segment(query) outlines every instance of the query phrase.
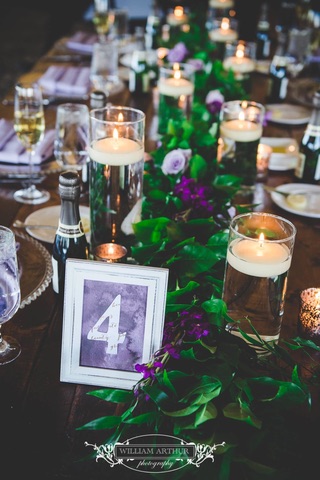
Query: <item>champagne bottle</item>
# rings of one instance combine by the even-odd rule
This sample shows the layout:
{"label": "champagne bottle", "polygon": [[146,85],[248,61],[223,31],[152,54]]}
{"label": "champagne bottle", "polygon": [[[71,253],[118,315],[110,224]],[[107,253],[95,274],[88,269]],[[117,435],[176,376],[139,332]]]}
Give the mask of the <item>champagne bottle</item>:
{"label": "champagne bottle", "polygon": [[284,101],[286,97],[288,84],[289,82],[287,69],[288,63],[288,58],[286,54],[287,50],[287,44],[288,38],[286,32],[278,31],[278,43],[276,51],[274,56],[271,62],[269,72],[271,84],[270,92],[268,98],[268,103],[280,103]]}
{"label": "champagne bottle", "polygon": [[299,150],[300,152],[298,165],[295,171],[295,176],[301,181],[305,183],[313,183],[320,184],[320,89],[314,93],[313,100],[313,110],[308,124],[301,141]]}
{"label": "champagne bottle", "polygon": [[72,170],[66,170],[59,175],[59,192],[61,200],[61,208],[58,228],[54,239],[52,255],[53,277],[52,283],[54,291],[58,294],[64,294],[65,266],[67,258],[88,259],[89,248],[83,228],[80,216],[79,204],[80,190],[80,179],[78,173]]}
{"label": "champagne bottle", "polygon": [[257,27],[256,56],[257,60],[261,60],[268,59],[270,55],[270,51],[271,43],[269,32],[270,32],[270,23],[268,19],[268,7],[267,3],[263,3],[261,9],[260,17],[259,18]]}

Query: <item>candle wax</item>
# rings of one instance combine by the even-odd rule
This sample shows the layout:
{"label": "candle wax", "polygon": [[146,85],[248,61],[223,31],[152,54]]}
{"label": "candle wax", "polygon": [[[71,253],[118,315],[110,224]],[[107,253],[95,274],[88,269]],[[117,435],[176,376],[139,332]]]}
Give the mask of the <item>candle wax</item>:
{"label": "candle wax", "polygon": [[144,151],[141,145],[135,141],[127,138],[121,138],[115,139],[111,137],[103,138],[96,141],[89,147],[89,154],[91,159],[99,163],[111,165],[129,165],[140,161],[143,159]]}
{"label": "candle wax", "polygon": [[167,23],[172,26],[178,26],[184,24],[188,22],[188,16],[185,14],[183,14],[179,16],[174,14],[175,13],[171,13],[167,15]]}
{"label": "candle wax", "polygon": [[255,67],[255,64],[252,59],[251,59],[247,57],[239,58],[235,56],[231,56],[231,57],[226,58],[223,63],[223,65],[226,70],[229,69],[237,73],[248,73],[253,71]]}
{"label": "candle wax", "polygon": [[237,239],[230,244],[227,254],[227,261],[234,269],[242,273],[252,276],[264,278],[269,277],[274,277],[283,274],[289,270],[291,262],[291,256],[286,245],[267,241],[260,242],[259,239]]}
{"label": "candle wax", "polygon": [[262,125],[246,120],[238,120],[223,121],[220,126],[220,133],[221,137],[229,138],[238,142],[249,142],[257,140],[261,138],[262,132]]}
{"label": "candle wax", "polygon": [[178,97],[182,95],[192,95],[194,91],[194,86],[192,82],[184,78],[176,78],[170,77],[172,78],[160,79],[158,85],[159,94],[162,94],[168,96],[174,97]]}
{"label": "candle wax", "polygon": [[218,42],[228,42],[236,40],[238,36],[236,31],[231,29],[225,29],[227,30],[220,28],[210,31],[209,34],[211,40]]}

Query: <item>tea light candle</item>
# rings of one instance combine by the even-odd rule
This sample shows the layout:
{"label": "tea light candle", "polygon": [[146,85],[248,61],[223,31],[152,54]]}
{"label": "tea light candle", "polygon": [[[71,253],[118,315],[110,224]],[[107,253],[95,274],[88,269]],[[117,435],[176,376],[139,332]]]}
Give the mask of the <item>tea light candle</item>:
{"label": "tea light candle", "polygon": [[186,15],[182,6],[176,6],[173,12],[169,13],[167,16],[167,23],[172,26],[179,26],[184,24],[188,22],[188,16]]}
{"label": "tea light candle", "polygon": [[89,154],[91,159],[101,164],[116,165],[129,165],[141,161],[143,158],[144,152],[142,146],[135,141],[127,138],[119,137],[121,138],[107,137],[94,141],[89,147]]}
{"label": "tea light candle", "polygon": [[274,277],[283,274],[289,270],[291,263],[291,256],[289,250],[285,244],[264,240],[263,234],[261,234],[260,238],[254,239],[238,239],[233,241],[228,248],[227,257],[227,261],[235,270],[248,275],[262,278],[267,277]]}
{"label": "tea light candle", "polygon": [[245,115],[244,112],[241,112],[238,119],[223,121],[220,126],[220,133],[222,137],[228,138],[234,140],[238,142],[251,142],[260,139],[262,135],[262,125],[245,119]]}
{"label": "tea light candle", "polygon": [[255,67],[255,62],[250,58],[245,56],[244,48],[244,44],[238,44],[237,48],[234,56],[227,57],[224,61],[223,65],[226,70],[230,69],[237,74],[249,73],[253,71]]}
{"label": "tea light candle", "polygon": [[95,248],[94,253],[94,259],[99,261],[103,261],[109,263],[114,263],[118,262],[125,257],[127,253],[127,249],[123,246],[118,244],[112,243],[106,243],[100,245]]}
{"label": "tea light candle", "polygon": [[186,96],[188,95],[192,95],[194,91],[194,84],[189,80],[181,77],[181,71],[178,64],[174,64],[174,72],[173,77],[167,78],[160,78],[158,84],[158,90],[160,94],[172,97],[178,97],[182,95]]}
{"label": "tea light candle", "polygon": [[300,333],[305,337],[315,341],[315,343],[320,344],[320,288],[308,288],[310,289],[303,290],[300,294],[299,326]]}
{"label": "tea light candle", "polygon": [[234,1],[232,0],[209,0],[209,6],[213,8],[218,8],[222,9],[233,8],[234,4]]}
{"label": "tea light candle", "polygon": [[211,40],[218,42],[231,42],[236,40],[238,36],[236,31],[230,28],[230,20],[227,18],[223,18],[221,22],[220,28],[214,29],[209,32],[209,37],[210,35]]}

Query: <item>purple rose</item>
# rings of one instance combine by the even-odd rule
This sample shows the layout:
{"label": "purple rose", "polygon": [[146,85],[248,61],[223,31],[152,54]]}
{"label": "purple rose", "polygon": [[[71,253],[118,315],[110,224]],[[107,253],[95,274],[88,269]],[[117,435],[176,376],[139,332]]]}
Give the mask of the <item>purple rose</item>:
{"label": "purple rose", "polygon": [[182,149],[178,148],[178,149],[173,150],[166,155],[163,161],[162,168],[161,166],[162,171],[165,175],[172,174],[177,174],[185,171],[188,166],[189,161],[191,157],[191,149]]}
{"label": "purple rose", "polygon": [[208,111],[212,114],[218,114],[224,101],[224,97],[220,91],[216,89],[217,90],[211,90],[207,95],[205,101]]}
{"label": "purple rose", "polygon": [[204,64],[203,60],[194,58],[190,59],[186,62],[189,64],[193,67],[195,71],[199,71],[204,69]]}
{"label": "purple rose", "polygon": [[170,50],[167,56],[167,60],[170,62],[182,62],[188,54],[189,52],[183,42],[179,42]]}

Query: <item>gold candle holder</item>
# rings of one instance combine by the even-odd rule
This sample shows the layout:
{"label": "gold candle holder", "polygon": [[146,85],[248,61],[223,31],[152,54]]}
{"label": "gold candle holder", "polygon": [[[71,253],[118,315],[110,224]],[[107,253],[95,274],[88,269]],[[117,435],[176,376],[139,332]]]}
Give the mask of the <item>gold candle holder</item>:
{"label": "gold candle holder", "polygon": [[300,292],[300,298],[299,321],[299,333],[305,338],[312,340],[320,346],[320,288],[309,288]]}
{"label": "gold candle holder", "polygon": [[118,244],[112,243],[106,243],[97,246],[94,250],[94,259],[100,261],[108,263],[115,263],[119,262],[124,261],[124,259],[127,254],[127,249],[123,246]]}

